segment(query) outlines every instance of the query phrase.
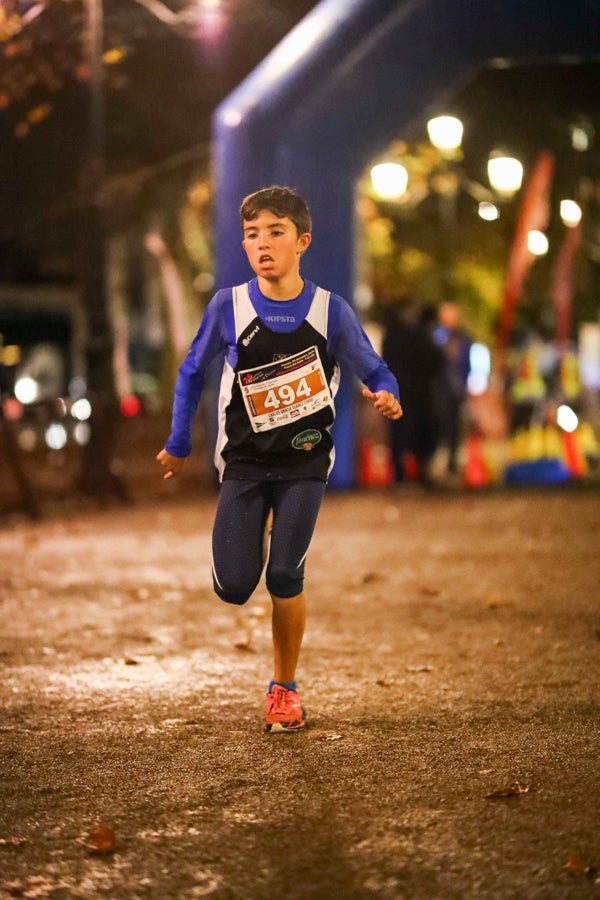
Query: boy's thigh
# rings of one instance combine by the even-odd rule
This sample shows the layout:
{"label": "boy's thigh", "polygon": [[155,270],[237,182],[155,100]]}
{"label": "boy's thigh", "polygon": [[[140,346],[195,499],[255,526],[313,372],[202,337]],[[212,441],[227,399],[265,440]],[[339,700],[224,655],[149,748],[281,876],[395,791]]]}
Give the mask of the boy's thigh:
{"label": "boy's thigh", "polygon": [[273,496],[273,523],[271,537],[271,550],[269,558],[270,565],[289,565],[298,566],[303,560],[309,547],[326,487],[325,483],[316,479],[304,479],[295,481],[281,482],[274,485]]}
{"label": "boy's thigh", "polygon": [[266,489],[265,483],[233,479],[224,481],[221,485],[213,529],[213,558],[218,569],[220,561],[224,563],[230,571],[235,570],[251,573],[262,569],[263,535],[270,506],[270,491]]}

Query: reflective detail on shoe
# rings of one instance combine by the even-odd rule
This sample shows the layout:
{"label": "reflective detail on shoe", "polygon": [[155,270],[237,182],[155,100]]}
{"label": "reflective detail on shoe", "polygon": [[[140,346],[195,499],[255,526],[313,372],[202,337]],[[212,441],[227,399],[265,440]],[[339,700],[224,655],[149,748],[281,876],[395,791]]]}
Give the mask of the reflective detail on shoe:
{"label": "reflective detail on shoe", "polygon": [[287,689],[275,683],[271,692],[267,693],[267,706],[265,719],[267,733],[273,733],[292,732],[302,730],[305,726],[305,713],[302,706],[302,702],[297,692]]}

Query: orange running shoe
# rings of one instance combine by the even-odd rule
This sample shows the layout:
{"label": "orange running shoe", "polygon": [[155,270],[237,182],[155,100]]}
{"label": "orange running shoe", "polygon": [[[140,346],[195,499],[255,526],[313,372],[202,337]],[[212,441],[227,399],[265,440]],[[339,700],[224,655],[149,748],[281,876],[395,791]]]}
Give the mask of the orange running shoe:
{"label": "orange running shoe", "polygon": [[270,733],[282,733],[299,731],[305,727],[305,714],[300,697],[294,690],[289,690],[278,684],[274,684],[271,691],[267,695],[266,726],[266,731]]}

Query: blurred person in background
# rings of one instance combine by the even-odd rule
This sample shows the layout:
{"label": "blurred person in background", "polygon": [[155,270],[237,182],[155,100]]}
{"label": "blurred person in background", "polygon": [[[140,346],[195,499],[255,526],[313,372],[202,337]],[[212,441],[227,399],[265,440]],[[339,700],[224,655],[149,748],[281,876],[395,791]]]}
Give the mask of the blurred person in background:
{"label": "blurred person in background", "polygon": [[424,483],[430,483],[430,464],[439,442],[439,413],[437,407],[437,386],[442,376],[445,358],[443,353],[433,340],[433,326],[436,320],[435,308],[431,306],[420,307],[411,298],[403,298],[389,314],[385,327],[382,355],[398,381],[404,412],[402,419],[390,421],[390,441],[393,460],[395,481],[418,480]]}
{"label": "blurred person in background", "polygon": [[443,352],[444,364],[442,376],[439,381],[439,404],[441,428],[441,443],[447,450],[447,474],[452,475],[458,471],[458,456],[461,440],[464,409],[467,398],[467,383],[470,370],[470,352],[473,340],[461,324],[459,307],[455,303],[444,302],[439,305],[438,316],[438,324],[434,331],[434,339]]}

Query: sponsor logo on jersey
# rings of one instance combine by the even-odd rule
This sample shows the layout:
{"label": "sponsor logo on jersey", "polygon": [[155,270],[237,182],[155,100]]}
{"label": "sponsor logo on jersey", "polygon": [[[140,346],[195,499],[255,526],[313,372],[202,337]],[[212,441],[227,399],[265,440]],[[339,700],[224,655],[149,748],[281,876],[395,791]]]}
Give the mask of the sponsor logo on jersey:
{"label": "sponsor logo on jersey", "polygon": [[314,446],[320,442],[322,438],[322,433],[315,429],[306,429],[298,434],[292,439],[291,443],[294,449],[305,450],[312,450]]}
{"label": "sponsor logo on jersey", "polygon": [[246,347],[248,346],[254,337],[260,330],[260,326],[257,324],[255,327],[242,341],[243,346]]}
{"label": "sponsor logo on jersey", "polygon": [[288,315],[270,315],[265,317],[267,321],[271,322],[294,323],[296,322],[296,317]]}

